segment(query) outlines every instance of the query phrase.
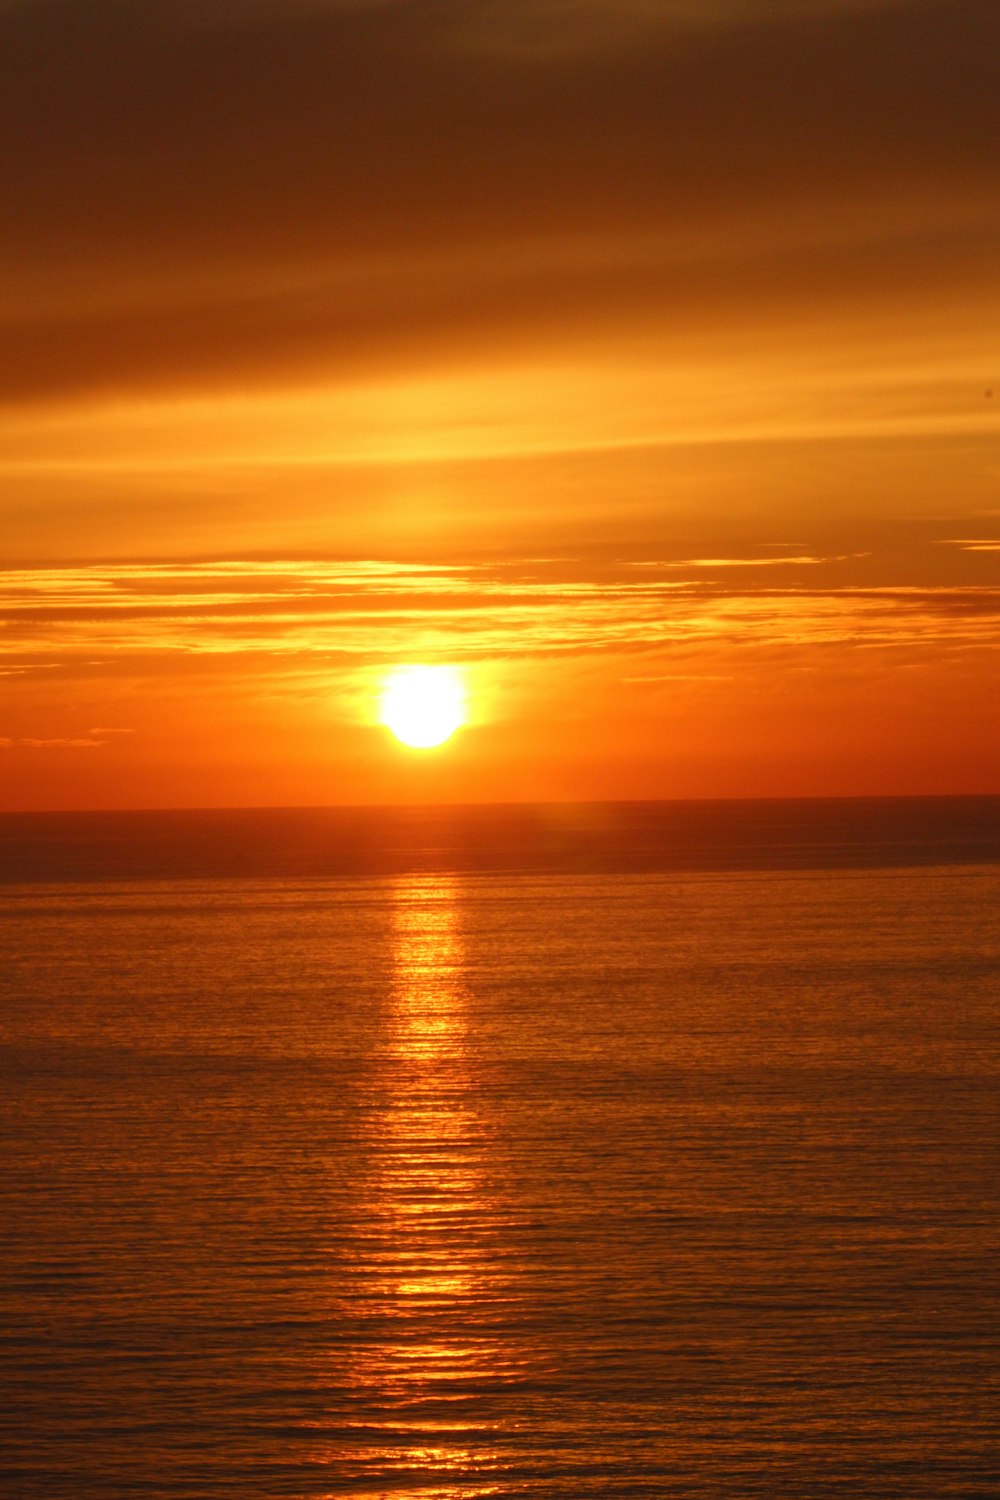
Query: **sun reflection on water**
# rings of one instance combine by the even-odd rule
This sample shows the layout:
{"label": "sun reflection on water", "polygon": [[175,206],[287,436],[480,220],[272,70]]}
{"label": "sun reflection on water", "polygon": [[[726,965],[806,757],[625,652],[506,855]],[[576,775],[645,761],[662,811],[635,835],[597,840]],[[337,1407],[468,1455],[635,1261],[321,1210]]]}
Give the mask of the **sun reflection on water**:
{"label": "sun reflection on water", "polygon": [[499,1374],[497,1341],[482,1322],[481,1308],[496,1295],[496,1208],[490,1203],[486,1131],[477,1103],[473,1049],[469,1045],[465,969],[457,882],[445,876],[400,879],[393,889],[391,995],[376,1076],[370,1125],[373,1166],[364,1207],[368,1225],[363,1282],[369,1336],[360,1345],[352,1374],[358,1479],[393,1483],[393,1494],[407,1495],[406,1479],[440,1500],[494,1493],[499,1456],[493,1442],[497,1424],[484,1419],[480,1393]]}

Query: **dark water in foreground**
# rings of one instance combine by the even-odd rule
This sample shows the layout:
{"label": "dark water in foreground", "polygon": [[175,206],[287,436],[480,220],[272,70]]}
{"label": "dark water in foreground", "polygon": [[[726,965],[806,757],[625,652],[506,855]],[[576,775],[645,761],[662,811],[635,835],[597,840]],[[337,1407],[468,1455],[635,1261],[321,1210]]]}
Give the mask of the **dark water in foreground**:
{"label": "dark water in foreground", "polygon": [[1000,1348],[997,1179],[1000,1133],[1000,868],[955,864],[914,868],[455,874],[11,885],[0,895],[0,1211],[0,1495],[16,1500],[62,1497],[498,1497],[995,1496],[999,1491]]}

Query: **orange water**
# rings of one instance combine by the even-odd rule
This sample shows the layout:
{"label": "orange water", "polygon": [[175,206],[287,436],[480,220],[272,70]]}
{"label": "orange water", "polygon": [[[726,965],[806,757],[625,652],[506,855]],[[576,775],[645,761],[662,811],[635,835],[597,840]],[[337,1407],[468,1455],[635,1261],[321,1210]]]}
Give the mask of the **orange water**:
{"label": "orange water", "polygon": [[0,1493],[15,1500],[67,1497],[501,1497],[994,1496],[1000,1488],[995,1432],[1000,1393],[998,1233],[1000,870],[964,869],[544,876],[414,875],[371,880],[223,881],[12,887],[2,899],[0,1001],[3,1236]]}

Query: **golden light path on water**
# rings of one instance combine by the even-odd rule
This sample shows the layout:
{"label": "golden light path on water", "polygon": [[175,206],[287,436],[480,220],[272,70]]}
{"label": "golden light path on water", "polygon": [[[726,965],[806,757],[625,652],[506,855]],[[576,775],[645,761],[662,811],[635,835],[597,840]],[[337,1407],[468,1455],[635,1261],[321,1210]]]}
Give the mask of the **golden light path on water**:
{"label": "golden light path on water", "polygon": [[357,1477],[391,1484],[393,1496],[441,1500],[495,1493],[501,1455],[490,1439],[499,1424],[483,1417],[482,1392],[503,1380],[509,1357],[487,1323],[498,1298],[497,1251],[503,1216],[490,1194],[489,1137],[476,1102],[475,1049],[469,1042],[457,882],[450,877],[420,876],[398,880],[391,899],[392,987],[373,1088],[376,1103],[368,1124],[373,1168],[362,1208],[369,1222],[365,1280],[373,1337],[359,1344],[349,1378],[359,1410],[355,1421]]}

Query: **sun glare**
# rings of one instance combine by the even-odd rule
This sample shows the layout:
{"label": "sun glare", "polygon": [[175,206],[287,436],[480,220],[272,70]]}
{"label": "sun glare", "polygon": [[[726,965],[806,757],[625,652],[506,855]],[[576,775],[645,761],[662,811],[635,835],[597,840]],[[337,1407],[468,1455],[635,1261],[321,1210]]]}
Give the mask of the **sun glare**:
{"label": "sun glare", "polygon": [[461,676],[455,668],[444,666],[418,666],[398,668],[387,678],[381,700],[380,719],[401,742],[413,748],[432,748],[445,742],[466,719],[465,695]]}

